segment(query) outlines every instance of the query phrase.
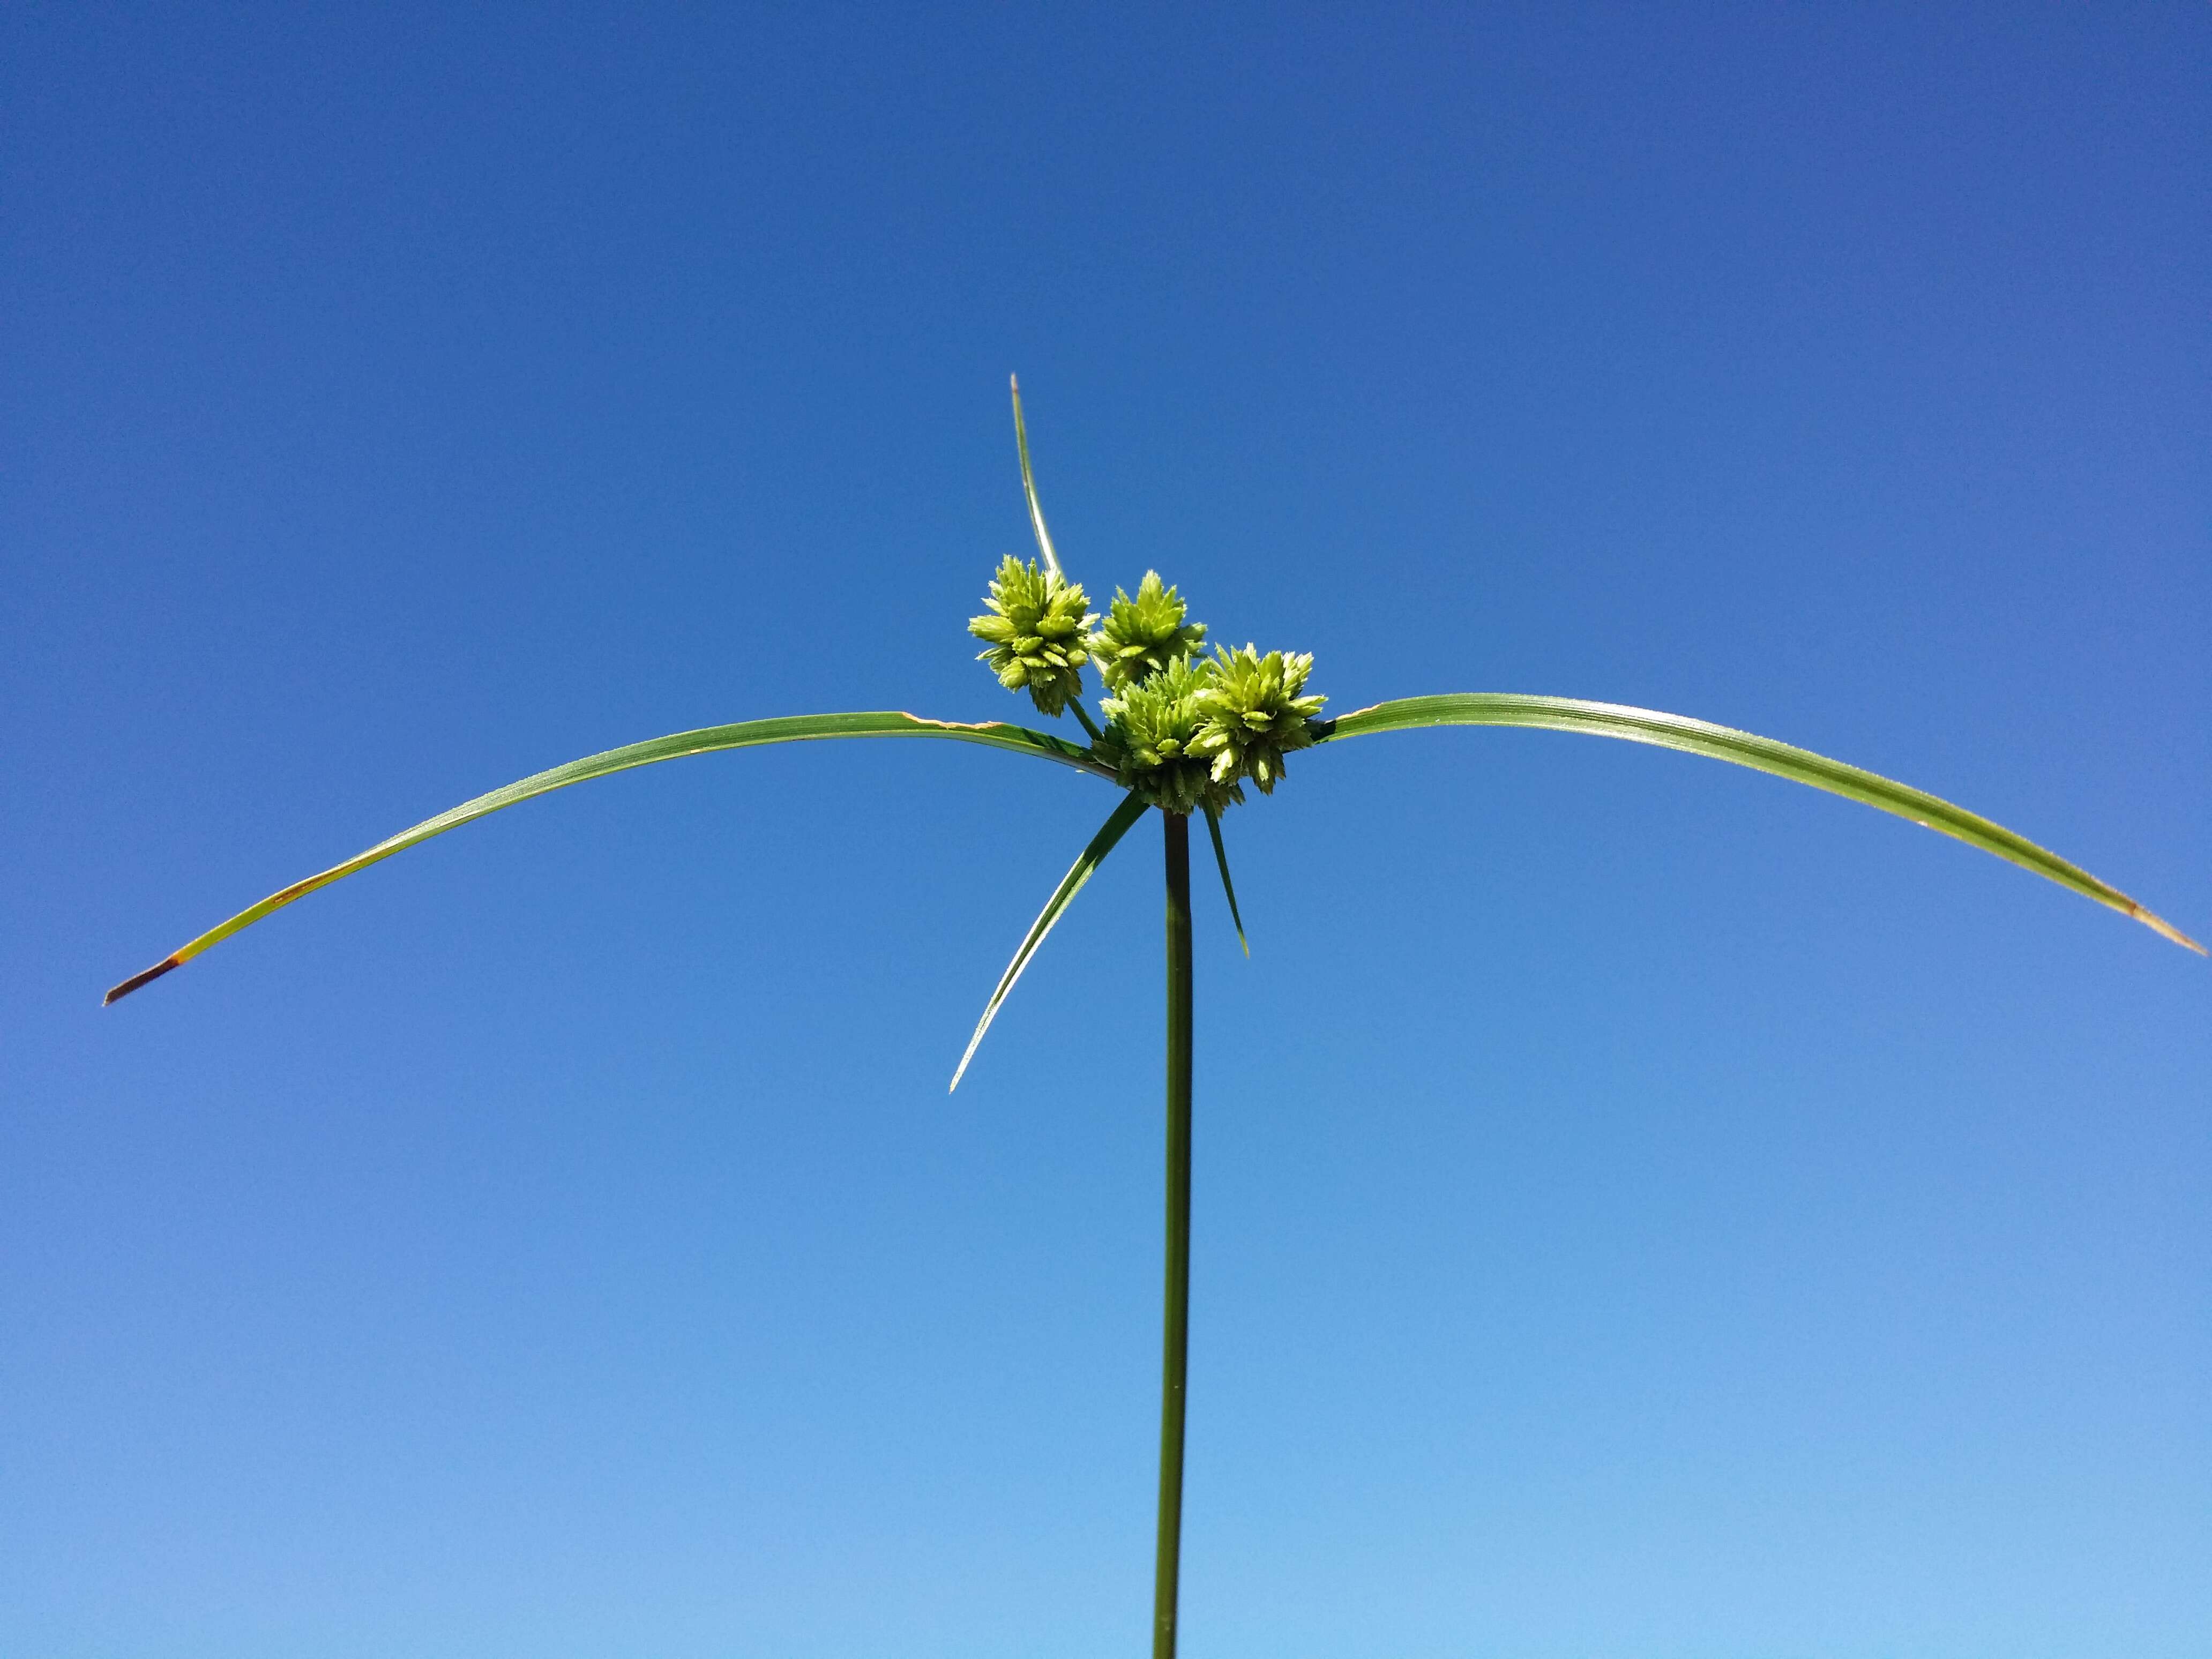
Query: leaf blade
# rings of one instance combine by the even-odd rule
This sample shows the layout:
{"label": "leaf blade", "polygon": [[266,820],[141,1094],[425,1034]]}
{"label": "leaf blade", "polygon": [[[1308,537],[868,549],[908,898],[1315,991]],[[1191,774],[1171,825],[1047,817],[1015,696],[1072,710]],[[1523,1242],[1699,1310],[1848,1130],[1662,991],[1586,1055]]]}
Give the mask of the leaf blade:
{"label": "leaf blade", "polygon": [[1032,475],[1018,379],[1009,376],[1023,485],[1029,513],[1048,573],[1064,575],[1045,523]]}
{"label": "leaf blade", "polygon": [[1314,725],[1317,741],[1445,725],[1504,726],[1574,732],[1651,744],[1743,765],[1868,805],[1996,855],[2142,923],[2172,942],[2204,955],[2204,947],[2118,889],[2004,827],[1925,792],[1778,740],[1678,714],[1586,700],[1512,693],[1459,693],[1391,700]]}
{"label": "leaf blade", "polygon": [[1086,750],[1048,734],[1000,722],[963,723],[931,720],[900,711],[861,711],[739,722],[679,732],[595,754],[543,771],[471,799],[400,832],[332,867],[280,890],[192,939],[161,962],[110,989],[102,1000],[106,1006],[264,918],[325,886],[462,824],[554,790],[658,762],[776,743],[868,737],[925,737],[971,742],[1038,756],[1110,778],[1114,774],[1091,759]]}
{"label": "leaf blade", "polygon": [[1250,954],[1231,876],[1218,811],[1208,804],[1205,810],[1212,846],[1228,904],[1240,943],[1248,959]]}
{"label": "leaf blade", "polygon": [[947,1093],[954,1092],[1001,1005],[1034,954],[1073,899],[1125,834],[1149,808],[1134,793],[1127,795],[1097,833],[1054,890],[1026,934],[998,983],[954,1073]]}

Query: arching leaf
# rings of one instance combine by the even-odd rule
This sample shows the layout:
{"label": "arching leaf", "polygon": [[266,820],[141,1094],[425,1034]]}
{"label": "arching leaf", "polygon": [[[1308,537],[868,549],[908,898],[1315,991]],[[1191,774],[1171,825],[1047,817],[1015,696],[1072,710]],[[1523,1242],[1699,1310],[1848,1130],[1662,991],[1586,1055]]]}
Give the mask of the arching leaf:
{"label": "arching leaf", "polygon": [[103,1002],[113,1002],[286,905],[379,861],[477,818],[562,787],[658,762],[764,744],[799,741],[870,737],[946,738],[1015,750],[1113,777],[1080,746],[1034,730],[997,722],[970,724],[930,720],[905,713],[884,711],[830,714],[740,722],[680,732],[592,755],[538,774],[467,801],[386,839],[335,866],[288,886],[190,941],[161,962],[108,990]]}
{"label": "arching leaf", "polygon": [[1685,716],[1586,700],[1520,694],[1465,692],[1388,701],[1312,726],[1320,741],[1435,726],[1515,726],[1587,733],[1669,748],[1752,768],[1862,802],[1993,854],[2145,924],[2175,943],[2204,954],[2203,947],[2117,889],[2008,829],[1920,790],[1786,744]]}

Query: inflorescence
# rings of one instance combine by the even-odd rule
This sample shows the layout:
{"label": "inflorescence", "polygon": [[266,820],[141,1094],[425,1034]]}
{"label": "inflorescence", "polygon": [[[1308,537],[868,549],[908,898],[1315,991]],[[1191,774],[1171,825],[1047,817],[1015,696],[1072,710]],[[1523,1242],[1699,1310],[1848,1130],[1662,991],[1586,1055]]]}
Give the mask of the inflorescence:
{"label": "inflorescence", "polygon": [[1146,571],[1133,599],[1119,588],[1097,634],[1084,590],[1059,574],[1008,557],[990,584],[987,614],[972,618],[969,630],[988,647],[981,655],[1008,690],[1027,690],[1041,712],[1056,716],[1072,703],[1083,721],[1083,665],[1093,659],[1109,694],[1100,705],[1108,724],[1094,735],[1093,751],[1139,798],[1172,814],[1216,813],[1243,800],[1247,779],[1268,793],[1285,773],[1284,757],[1315,740],[1309,724],[1326,699],[1303,692],[1314,662],[1310,654],[1217,648],[1211,658],[1202,653],[1206,626],[1187,621],[1187,604],[1155,571]]}
{"label": "inflorescence", "polygon": [[1212,665],[1202,658],[1178,656],[1158,672],[1122,687],[1120,696],[1103,702],[1109,725],[1096,748],[1115,769],[1118,782],[1170,813],[1186,815],[1202,807],[1216,813],[1244,799],[1238,781],[1232,775],[1216,776],[1216,764],[1200,748],[1209,721],[1202,700],[1212,684]]}
{"label": "inflorescence", "polygon": [[1187,606],[1173,586],[1164,586],[1157,571],[1147,571],[1133,599],[1119,588],[1091,647],[1105,686],[1117,691],[1164,672],[1175,659],[1200,653],[1206,631],[1204,623],[1186,623]]}
{"label": "inflorescence", "polygon": [[969,632],[988,643],[978,659],[988,663],[1003,686],[1011,690],[1027,689],[1040,712],[1056,717],[1069,702],[1082,696],[1081,668],[1090,652],[1088,628],[1095,619],[1081,585],[1068,583],[1057,569],[1041,573],[1034,561],[1025,564],[1008,556],[993,579],[986,601],[989,611],[969,620]]}

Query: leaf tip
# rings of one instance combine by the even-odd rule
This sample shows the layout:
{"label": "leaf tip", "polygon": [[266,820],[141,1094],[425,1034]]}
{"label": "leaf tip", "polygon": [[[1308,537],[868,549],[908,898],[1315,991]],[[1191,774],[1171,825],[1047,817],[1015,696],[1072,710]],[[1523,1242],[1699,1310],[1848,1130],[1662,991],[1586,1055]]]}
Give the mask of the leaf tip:
{"label": "leaf tip", "polygon": [[[948,1086],[948,1095],[955,1094],[980,1042],[982,1033],[979,1030],[959,1062]],[[988,1015],[985,1023],[989,1023]]]}
{"label": "leaf tip", "polygon": [[2206,947],[2144,908],[2130,902],[2130,914],[2136,920],[2143,923],[2165,938],[2202,956],[2209,955]]}
{"label": "leaf tip", "polygon": [[119,1000],[181,965],[184,959],[180,955],[173,955],[155,965],[124,981],[108,990],[103,997],[102,1006],[111,1006]]}

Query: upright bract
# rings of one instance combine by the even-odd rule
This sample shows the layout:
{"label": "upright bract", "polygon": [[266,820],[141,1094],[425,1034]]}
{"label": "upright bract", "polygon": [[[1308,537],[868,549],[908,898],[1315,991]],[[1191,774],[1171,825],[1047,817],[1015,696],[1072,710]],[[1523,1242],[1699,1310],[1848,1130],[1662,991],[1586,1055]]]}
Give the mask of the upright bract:
{"label": "upright bract", "polygon": [[[1018,386],[1012,401],[1022,482],[1039,561],[1002,560],[969,631],[986,644],[981,657],[1006,690],[1024,692],[1047,717],[1072,712],[1090,739],[1083,744],[1017,726],[933,720],[896,711],[831,714],[746,721],[681,732],[587,757],[477,797],[259,901],[107,992],[112,1003],[305,895],[463,823],[559,788],[655,762],[770,744],[854,738],[928,738],[976,744],[1048,760],[1109,781],[1124,793],[1052,894],[994,990],[951,1079],[955,1088],[1024,969],[1094,872],[1150,809],[1163,813],[1166,883],[1166,1217],[1162,1414],[1153,1630],[1155,1659],[1171,1659],[1176,1644],[1189,1285],[1193,1008],[1188,817],[1202,811],[1240,941],[1244,938],[1219,820],[1252,784],[1271,795],[1291,753],[1352,737],[1437,726],[1516,726],[1588,733],[1665,747],[1755,769],[1869,805],[1997,855],[2135,919],[2202,955],[2203,947],[2113,887],[2011,831],[1922,791],[1777,741],[1686,717],[1584,700],[1499,693],[1455,693],[1385,702],[1330,720],[1319,718],[1324,698],[1306,691],[1312,657],[1255,646],[1205,655],[1206,625],[1190,621],[1180,592],[1148,569],[1133,596],[1118,587],[1102,623],[1062,568],[1037,500]],[[1102,727],[1084,708],[1085,670],[1094,665],[1104,684]]]}

